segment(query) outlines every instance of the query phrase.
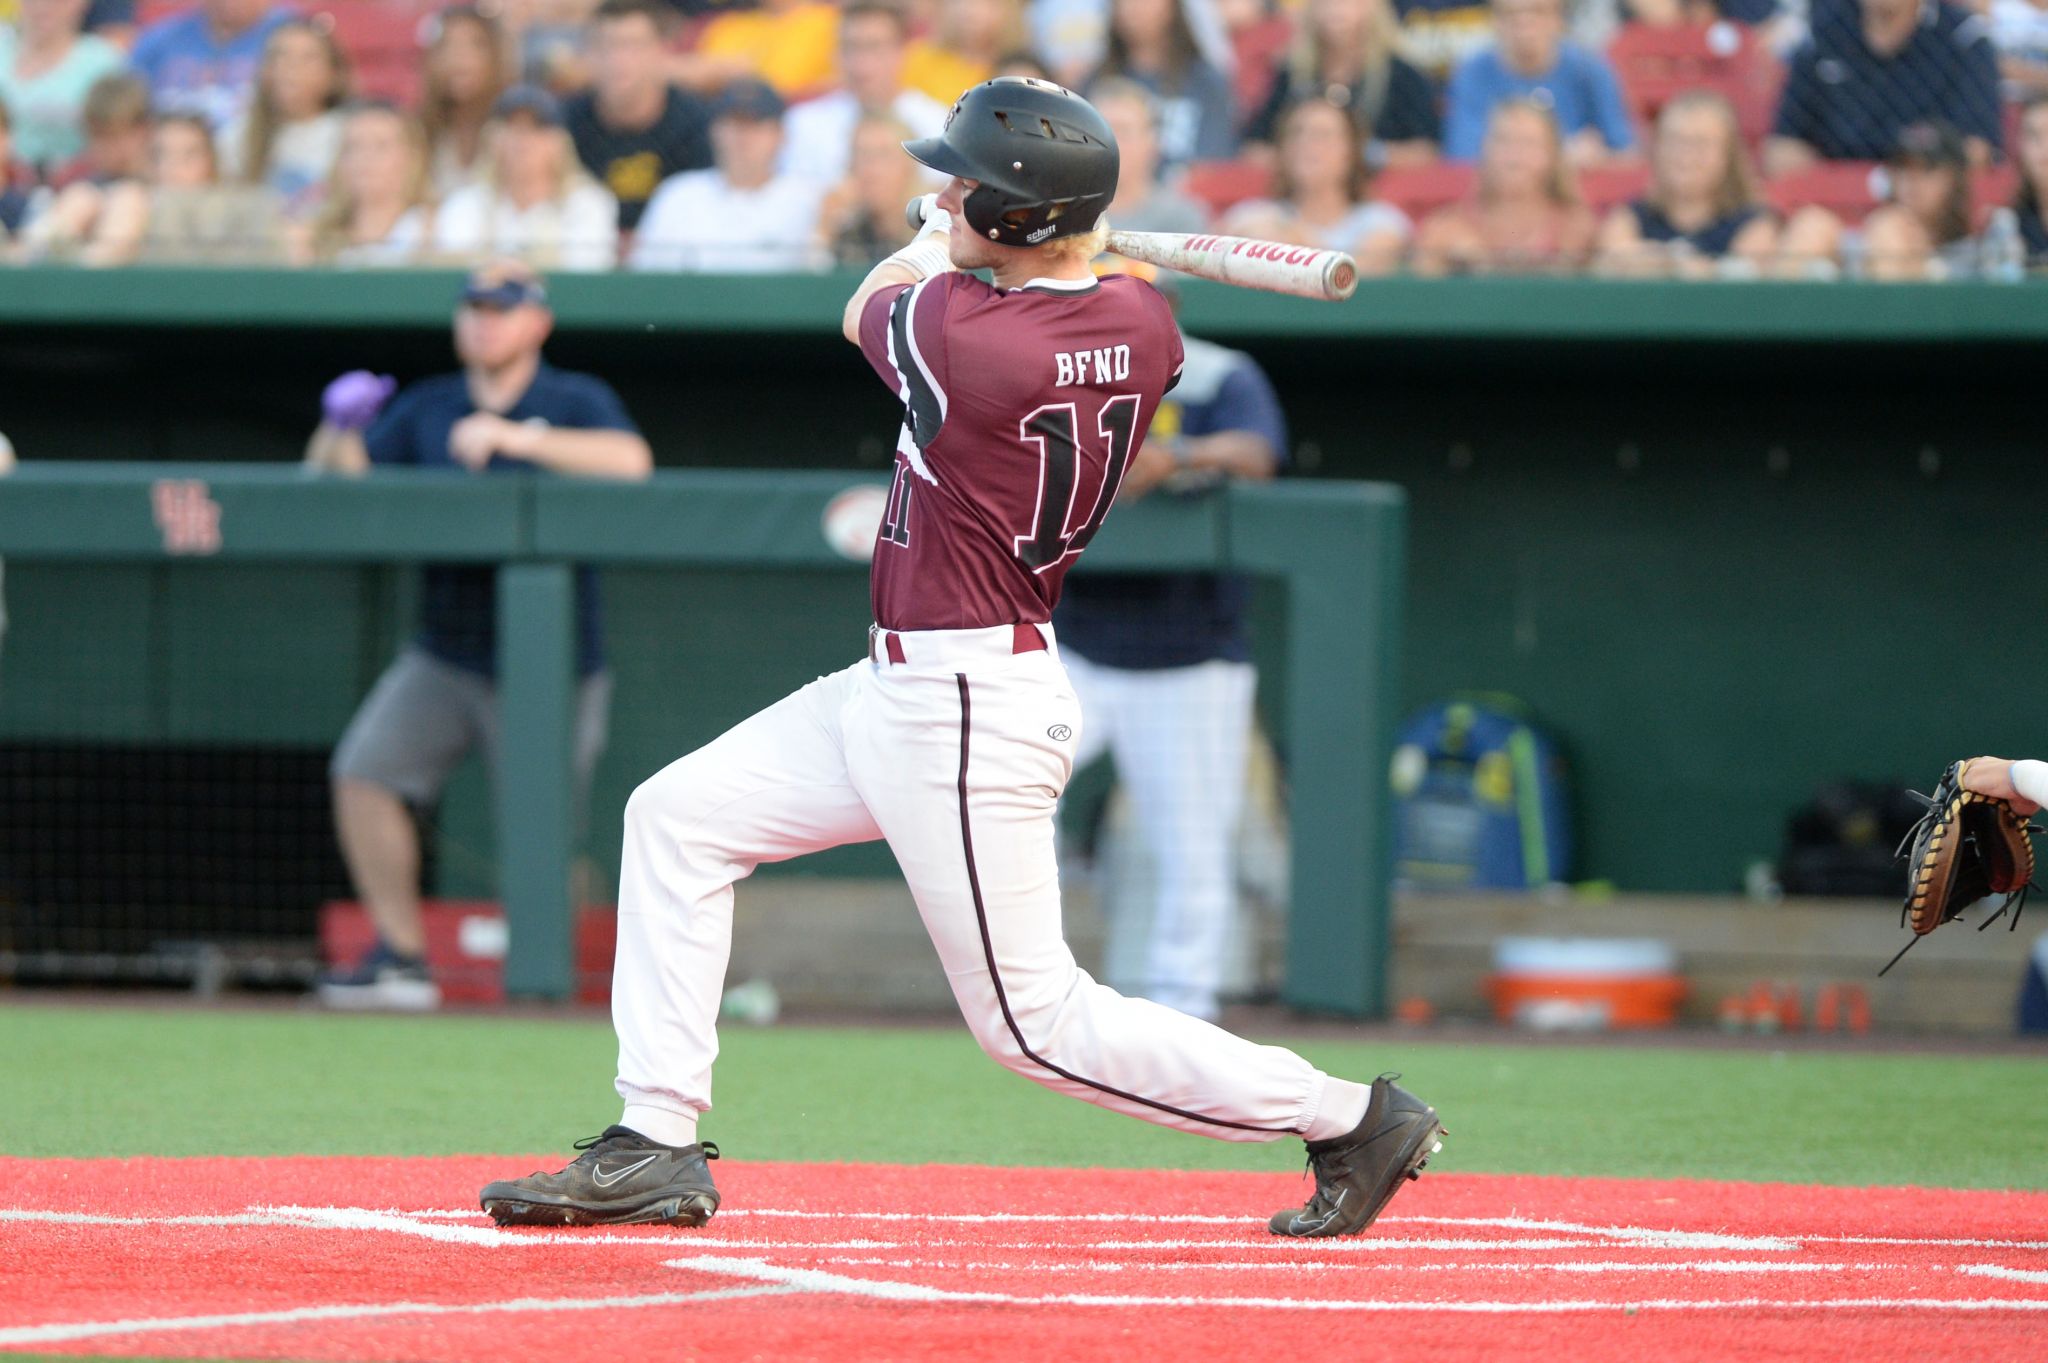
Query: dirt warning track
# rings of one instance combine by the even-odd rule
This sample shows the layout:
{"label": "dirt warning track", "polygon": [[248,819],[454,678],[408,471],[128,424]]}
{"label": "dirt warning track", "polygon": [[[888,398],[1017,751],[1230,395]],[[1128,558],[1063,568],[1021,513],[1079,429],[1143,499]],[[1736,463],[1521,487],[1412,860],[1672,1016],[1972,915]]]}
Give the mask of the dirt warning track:
{"label": "dirt warning track", "polygon": [[1435,1360],[1497,1358],[1521,1349],[1567,1349],[1578,1359],[1983,1359],[2048,1357],[2048,1195],[1428,1174],[1363,1238],[1294,1243],[1264,1233],[1264,1216],[1305,1193],[1299,1178],[1271,1175],[720,1162],[726,1208],[705,1230],[498,1230],[473,1208],[482,1182],[552,1162],[542,1159],[264,1159],[81,1161],[0,1159],[0,1349],[112,1354],[427,1360],[437,1363],[714,1358],[1173,1360],[1322,1354],[1307,1341],[1343,1341],[1347,1357],[1411,1347]]}

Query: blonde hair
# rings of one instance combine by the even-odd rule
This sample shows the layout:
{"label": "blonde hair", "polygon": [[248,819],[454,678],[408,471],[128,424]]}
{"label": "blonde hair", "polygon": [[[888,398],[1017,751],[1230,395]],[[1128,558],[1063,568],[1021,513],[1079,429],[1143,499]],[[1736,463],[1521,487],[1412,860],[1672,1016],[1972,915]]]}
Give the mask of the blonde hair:
{"label": "blonde hair", "polygon": [[[1698,89],[1684,92],[1671,99],[1659,113],[1656,126],[1657,135],[1661,136],[1667,120],[1676,114],[1698,109],[1711,111],[1719,120],[1723,138],[1724,172],[1713,194],[1714,210],[1719,217],[1730,217],[1761,202],[1761,195],[1756,175],[1743,144],[1737,112],[1729,100],[1717,91]],[[1661,212],[1668,212],[1669,205],[1663,186],[1656,177],[1654,156],[1652,178],[1645,200]]]}
{"label": "blonde hair", "polygon": [[[1390,0],[1361,0],[1369,9],[1362,36],[1363,64],[1359,82],[1349,103],[1352,116],[1368,139],[1385,104],[1390,86],[1392,61],[1401,30]],[[1288,58],[1288,74],[1296,91],[1311,91],[1325,87],[1324,64],[1328,54],[1313,17],[1306,7],[1296,20],[1295,34]]]}
{"label": "blonde hair", "polygon": [[[371,115],[397,119],[412,165],[406,181],[405,201],[406,211],[431,206],[431,159],[423,126],[411,114],[390,103],[372,102],[353,105],[347,111],[347,124]],[[325,199],[313,225],[313,249],[318,259],[329,260],[350,245],[350,229],[359,206],[343,179],[342,155],[338,153],[328,178]]]}
{"label": "blonde hair", "polygon": [[279,25],[266,40],[250,103],[241,152],[241,180],[246,183],[263,183],[267,178],[271,156],[283,120],[267,81],[279,44],[292,34],[305,32],[320,44],[329,69],[331,82],[322,112],[340,107],[348,97],[351,75],[348,57],[333,34],[331,23],[325,25],[306,19],[293,19]]}
{"label": "blonde hair", "polygon": [[[1544,127],[1552,164],[1543,186],[1545,197],[1558,208],[1575,208],[1582,202],[1575,177],[1565,154],[1563,137],[1556,117],[1550,108],[1528,97],[1511,97],[1496,104],[1488,118],[1488,134],[1500,120],[1516,113],[1527,113],[1536,116]],[[1496,191],[1486,172],[1486,163],[1482,151],[1477,196],[1483,206],[1496,200]]]}
{"label": "blonde hair", "polygon": [[1063,264],[1075,260],[1089,262],[1105,251],[1109,228],[1106,217],[1098,219],[1096,226],[1086,233],[1055,239],[1044,244],[1040,249],[1046,252],[1049,260]]}

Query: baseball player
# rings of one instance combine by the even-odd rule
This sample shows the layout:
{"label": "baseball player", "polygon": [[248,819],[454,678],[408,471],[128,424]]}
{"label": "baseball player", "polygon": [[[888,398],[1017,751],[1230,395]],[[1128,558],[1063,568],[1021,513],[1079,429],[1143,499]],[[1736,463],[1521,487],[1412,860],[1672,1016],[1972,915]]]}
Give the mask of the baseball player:
{"label": "baseball player", "polygon": [[[874,549],[868,657],[775,704],[641,784],[627,804],[613,997],[623,1114],[564,1169],[486,1185],[480,1202],[499,1224],[704,1223],[719,1205],[697,1121],[710,1108],[716,1015],[729,952],[735,885],[760,863],[881,837],[891,844],[970,1030],[993,1059],[1050,1089],[1162,1125],[1241,1142],[1304,1135],[1317,1186],[1306,1206],[1276,1213],[1269,1228],[1286,1236],[1337,1236],[1362,1230],[1441,1145],[1436,1111],[1383,1076],[1368,1086],[1324,1074],[1287,1049],[1251,1044],[1183,1013],[1113,992],[1080,971],[1062,937],[1054,835],[1055,804],[1070,774],[1081,718],[1049,623],[1066,569],[1100,528],[1143,432],[1183,363],[1181,339],[1164,299],[1142,280],[1091,275],[1119,166],[1114,138],[1094,108],[1044,80],[1005,77],[969,89],[938,136],[905,144],[912,157],[951,180],[914,241],[874,269],[846,305],[842,329],[905,408],[894,482]],[[991,269],[993,284],[962,272]]]}

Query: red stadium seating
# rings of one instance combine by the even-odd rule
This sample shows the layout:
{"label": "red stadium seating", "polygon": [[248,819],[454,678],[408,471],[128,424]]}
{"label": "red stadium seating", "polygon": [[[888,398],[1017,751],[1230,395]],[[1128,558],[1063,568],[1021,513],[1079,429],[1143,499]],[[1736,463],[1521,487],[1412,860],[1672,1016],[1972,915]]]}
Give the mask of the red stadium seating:
{"label": "red stadium seating", "polygon": [[1884,183],[1881,166],[1875,162],[1820,162],[1808,169],[1779,177],[1767,184],[1766,197],[1778,212],[1787,216],[1803,206],[1822,207],[1851,223],[1859,222],[1883,201]]}
{"label": "red stadium seating", "polygon": [[1704,87],[1722,94],[1734,105],[1745,140],[1754,144],[1770,130],[1782,81],[1782,70],[1774,57],[1749,27],[1724,21],[1715,24],[1657,27],[1641,24],[1623,25],[1607,52],[1617,72],[1632,113],[1641,128],[1648,130],[1665,104],[1679,93]]}
{"label": "red stadium seating", "polygon": [[1578,174],[1579,190],[1584,201],[1594,212],[1604,214],[1608,209],[1627,202],[1642,194],[1649,183],[1649,168],[1645,162],[1638,161],[1630,164],[1584,170]]}
{"label": "red stadium seating", "polygon": [[1471,165],[1437,161],[1428,165],[1388,168],[1375,177],[1372,189],[1373,196],[1399,207],[1418,223],[1434,211],[1464,198],[1473,191],[1477,174]]}
{"label": "red stadium seating", "polygon": [[1292,24],[1285,16],[1274,16],[1235,30],[1231,35],[1236,63],[1234,94],[1237,108],[1241,116],[1247,117],[1262,107],[1269,96],[1292,39]]}
{"label": "red stadium seating", "polygon": [[421,18],[418,8],[410,3],[389,3],[384,0],[338,0],[312,12],[316,22],[327,23],[354,65],[354,88],[358,95],[389,100],[409,107],[417,101],[422,80],[419,38]]}
{"label": "red stadium seating", "polygon": [[1212,216],[1219,215],[1239,202],[1265,196],[1271,190],[1271,174],[1265,167],[1248,161],[1218,160],[1191,163],[1187,168],[1181,187],[1184,192],[1204,204]]}

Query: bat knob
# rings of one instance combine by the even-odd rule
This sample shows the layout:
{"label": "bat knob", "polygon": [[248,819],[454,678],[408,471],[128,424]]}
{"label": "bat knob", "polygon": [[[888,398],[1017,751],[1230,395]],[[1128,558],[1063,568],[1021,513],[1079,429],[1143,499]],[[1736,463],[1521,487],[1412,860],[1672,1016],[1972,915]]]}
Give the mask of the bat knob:
{"label": "bat knob", "polygon": [[921,229],[936,205],[936,195],[930,193],[913,198],[906,206],[906,220],[911,229]]}

